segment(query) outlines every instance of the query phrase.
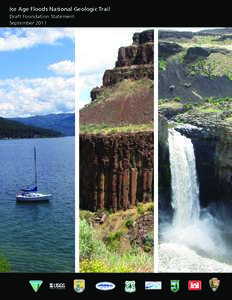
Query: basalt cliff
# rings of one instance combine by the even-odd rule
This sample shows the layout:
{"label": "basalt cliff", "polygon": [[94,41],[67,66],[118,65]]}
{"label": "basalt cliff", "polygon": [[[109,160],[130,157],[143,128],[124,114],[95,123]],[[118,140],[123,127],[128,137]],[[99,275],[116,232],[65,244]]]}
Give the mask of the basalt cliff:
{"label": "basalt cliff", "polygon": [[[80,129],[79,141],[80,149],[79,161],[80,187],[80,208],[95,211],[100,208],[112,209],[114,211],[121,209],[125,210],[136,205],[140,202],[153,201],[153,193],[154,177],[153,173],[154,147],[153,125],[154,111],[153,87],[154,65],[154,35],[153,30],[147,30],[139,33],[134,33],[132,40],[132,45],[120,48],[115,66],[112,70],[106,70],[103,75],[102,86],[93,88],[90,94],[91,102],[79,111]],[[144,125],[147,125],[146,129],[142,129]],[[98,128],[98,132],[93,131]]]}

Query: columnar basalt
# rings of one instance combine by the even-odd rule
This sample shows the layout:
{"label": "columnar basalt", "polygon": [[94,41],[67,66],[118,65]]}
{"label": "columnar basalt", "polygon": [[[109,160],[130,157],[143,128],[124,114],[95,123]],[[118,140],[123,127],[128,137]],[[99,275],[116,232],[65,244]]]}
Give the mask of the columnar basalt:
{"label": "columnar basalt", "polygon": [[80,135],[80,165],[79,169],[80,179],[80,208],[95,211],[100,208],[112,209],[114,211],[122,209],[125,210],[138,204],[138,202],[144,202],[153,201],[153,186],[154,182],[153,169],[154,141],[153,132],[142,132],[140,133],[135,133],[108,135]]}

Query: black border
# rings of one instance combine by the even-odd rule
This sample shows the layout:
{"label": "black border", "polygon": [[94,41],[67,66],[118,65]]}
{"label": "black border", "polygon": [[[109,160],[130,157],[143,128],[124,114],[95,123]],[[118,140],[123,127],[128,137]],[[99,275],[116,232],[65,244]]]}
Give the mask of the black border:
{"label": "black border", "polygon": [[[44,299],[46,298],[63,296],[67,299],[71,299],[97,297],[101,298],[113,296],[120,296],[133,298],[139,296],[147,296],[151,298],[163,299],[184,297],[190,299],[196,299],[197,296],[206,296],[214,299],[222,297],[230,294],[231,284],[231,273],[225,273],[122,273],[118,274],[112,273],[26,273],[1,273],[0,278],[1,294],[10,298],[11,295],[19,297],[38,298]],[[63,7],[76,6],[101,6],[103,7],[110,6],[110,12],[93,14],[85,13],[75,14],[75,18],[70,20],[53,20],[46,24],[37,27],[148,27],[152,28],[169,27],[189,27],[182,24],[192,22],[192,27],[195,20],[202,23],[196,27],[208,27],[207,15],[201,7],[183,7],[184,4],[178,6],[177,3],[157,3],[150,1],[144,0],[140,2],[136,1],[133,2],[100,0],[89,1],[65,0],[58,0],[54,1],[50,0],[12,1],[8,1],[0,4],[0,27],[19,27],[17,26],[9,26],[9,7],[28,6],[35,5],[39,7],[48,6],[59,6]],[[108,291],[100,291],[95,288],[97,282],[108,281],[115,284],[115,289]],[[188,291],[188,280],[202,280],[202,291]],[[145,281],[162,281],[162,290],[145,290]],[[82,294],[74,291],[73,283],[75,279],[85,279],[85,289]],[[125,292],[125,280],[136,280],[136,290],[133,294]],[[41,279],[43,282],[38,292],[34,292],[28,281],[33,279]],[[209,285],[209,279],[215,277],[220,279],[220,285],[217,291],[213,292]],[[175,293],[170,290],[170,280],[180,280],[180,290]],[[49,288],[49,283],[65,283],[65,290],[53,290]],[[214,21],[215,17],[211,11],[208,15],[209,22]],[[225,18],[226,10],[222,13],[224,17],[223,21],[231,19]],[[220,7],[216,7],[220,16]]]}

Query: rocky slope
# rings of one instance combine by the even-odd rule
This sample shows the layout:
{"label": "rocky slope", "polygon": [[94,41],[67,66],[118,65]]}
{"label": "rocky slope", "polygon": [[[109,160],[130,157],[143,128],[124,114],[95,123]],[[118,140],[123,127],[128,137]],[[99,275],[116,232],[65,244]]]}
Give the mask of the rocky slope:
{"label": "rocky slope", "polygon": [[232,83],[231,79],[232,69],[232,52],[228,44],[224,45],[224,43],[212,41],[212,45],[206,44],[198,47],[193,40],[189,40],[185,43],[179,41],[173,42],[166,39],[165,41],[159,41],[159,99],[170,99],[177,97],[183,99],[187,102],[197,102],[202,100],[206,97],[211,97],[218,98],[227,96],[232,94]]}
{"label": "rocky slope", "polygon": [[110,125],[133,124],[141,124],[153,122],[154,108],[154,103],[153,98],[154,94],[153,90],[154,68],[154,34],[153,30],[133,34],[133,44],[127,47],[121,47],[118,52],[118,57],[115,66],[112,70],[106,70],[103,75],[102,86],[93,88],[90,94],[92,101],[79,111],[80,124],[98,124],[105,123]]}
{"label": "rocky slope", "polygon": [[[159,42],[159,134],[159,147],[160,151],[159,156],[159,178],[161,198],[165,191],[169,193],[170,199],[170,175],[167,171],[167,165],[169,165],[168,157],[167,128],[172,125],[183,134],[191,138],[194,146],[197,170],[200,186],[200,200],[202,205],[206,206],[212,201],[227,200],[231,201],[232,184],[231,186],[232,164],[232,144],[231,140],[232,126],[232,83],[231,79],[232,69],[232,45],[231,32],[226,31],[216,32],[211,31],[210,34],[204,32],[200,34],[194,33],[187,33],[183,34],[172,32],[161,32]],[[188,126],[189,123],[194,126]]]}

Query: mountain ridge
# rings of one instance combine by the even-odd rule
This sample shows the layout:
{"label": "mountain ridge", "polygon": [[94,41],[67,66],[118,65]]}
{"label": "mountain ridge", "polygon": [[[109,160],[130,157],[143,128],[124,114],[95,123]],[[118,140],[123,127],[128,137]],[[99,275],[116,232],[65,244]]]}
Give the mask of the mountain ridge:
{"label": "mountain ridge", "polygon": [[56,114],[52,113],[51,114],[43,115],[37,115],[29,117],[23,117],[9,118],[9,120],[19,121],[20,122],[26,125],[37,126],[42,128],[49,129],[61,132],[63,136],[74,136],[75,134],[75,113],[60,113]]}

